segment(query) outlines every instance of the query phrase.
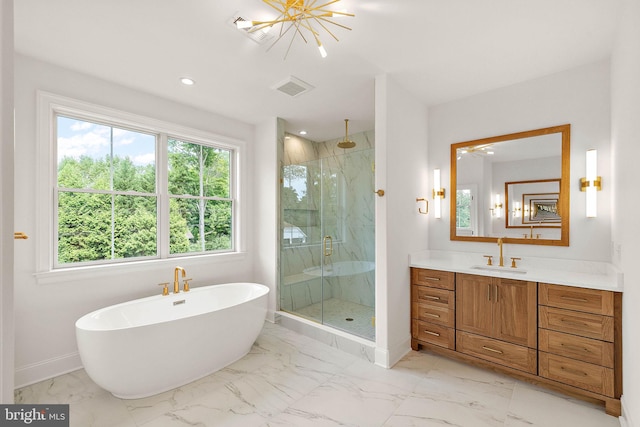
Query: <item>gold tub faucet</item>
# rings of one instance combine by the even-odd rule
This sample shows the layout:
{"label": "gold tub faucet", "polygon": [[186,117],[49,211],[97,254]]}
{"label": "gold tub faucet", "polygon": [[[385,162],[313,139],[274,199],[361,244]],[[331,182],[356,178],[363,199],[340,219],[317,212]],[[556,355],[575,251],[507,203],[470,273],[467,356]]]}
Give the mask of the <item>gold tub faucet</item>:
{"label": "gold tub faucet", "polygon": [[174,293],[178,293],[180,292],[179,287],[179,271],[183,272],[182,273],[182,278],[186,277],[186,272],[184,268],[183,268],[179,266],[175,268],[174,273]]}

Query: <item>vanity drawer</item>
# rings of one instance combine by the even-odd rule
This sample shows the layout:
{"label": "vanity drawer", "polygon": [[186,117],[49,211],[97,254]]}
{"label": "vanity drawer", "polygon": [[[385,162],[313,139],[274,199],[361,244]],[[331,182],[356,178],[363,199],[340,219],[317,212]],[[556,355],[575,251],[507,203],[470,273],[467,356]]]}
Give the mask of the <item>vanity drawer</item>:
{"label": "vanity drawer", "polygon": [[412,321],[412,337],[424,342],[426,342],[453,350],[455,349],[455,331],[454,329],[414,319]]}
{"label": "vanity drawer", "polygon": [[613,343],[582,337],[544,329],[539,329],[539,350],[550,353],[561,355],[565,357],[603,366],[610,368],[614,368],[614,347]]}
{"label": "vanity drawer", "polygon": [[539,306],[539,324],[540,328],[548,329],[590,338],[613,342],[614,338],[614,318],[606,316],[584,313],[543,306]]}
{"label": "vanity drawer", "polygon": [[606,291],[540,283],[539,286],[539,304],[549,306],[609,316],[613,316],[614,312],[614,292]]}
{"label": "vanity drawer", "polygon": [[455,308],[455,295],[453,291],[435,288],[413,285],[413,301],[434,306],[447,307],[453,309]]}
{"label": "vanity drawer", "polygon": [[430,322],[453,328],[455,325],[455,311],[446,306],[443,306],[435,304],[413,302],[412,309],[413,317],[419,320]]}
{"label": "vanity drawer", "polygon": [[537,373],[537,350],[505,342],[461,331],[456,332],[457,351],[495,363],[533,374]]}
{"label": "vanity drawer", "polygon": [[539,352],[539,375],[543,377],[547,378],[610,397],[614,397],[614,373],[613,369],[608,368],[567,358],[557,355]]}
{"label": "vanity drawer", "polygon": [[428,286],[442,289],[455,290],[455,273],[443,271],[417,268],[411,268],[412,284]]}

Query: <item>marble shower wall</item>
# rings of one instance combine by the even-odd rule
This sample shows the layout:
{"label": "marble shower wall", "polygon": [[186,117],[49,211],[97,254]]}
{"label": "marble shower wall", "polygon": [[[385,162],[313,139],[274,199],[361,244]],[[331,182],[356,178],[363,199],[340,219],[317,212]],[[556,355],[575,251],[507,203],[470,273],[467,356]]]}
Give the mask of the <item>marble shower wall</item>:
{"label": "marble shower wall", "polygon": [[[337,147],[338,139],[318,143],[293,135],[288,135],[284,142],[283,166],[288,172],[284,174],[282,203],[283,235],[293,239],[284,239],[281,248],[281,284],[280,291],[281,309],[293,311],[325,299],[338,298],[373,307],[375,303],[374,280],[374,271],[345,276],[328,277],[323,294],[322,281],[319,277],[304,273],[305,269],[348,261],[374,261],[375,250],[374,205],[374,131],[349,135],[356,143],[356,148],[345,150]],[[331,257],[324,257],[322,242],[323,232],[333,237],[333,253]],[[325,197],[321,200],[321,188]]]}

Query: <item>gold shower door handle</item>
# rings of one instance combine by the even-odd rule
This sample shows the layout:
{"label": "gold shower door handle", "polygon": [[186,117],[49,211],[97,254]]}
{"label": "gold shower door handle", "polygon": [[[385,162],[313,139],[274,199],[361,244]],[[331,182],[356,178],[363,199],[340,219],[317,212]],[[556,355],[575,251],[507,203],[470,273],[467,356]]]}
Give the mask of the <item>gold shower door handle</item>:
{"label": "gold shower door handle", "polygon": [[[328,235],[326,236],[325,236],[323,240],[324,252],[324,256],[331,256],[333,251],[332,238],[332,237]],[[326,246],[328,242],[329,246]]]}

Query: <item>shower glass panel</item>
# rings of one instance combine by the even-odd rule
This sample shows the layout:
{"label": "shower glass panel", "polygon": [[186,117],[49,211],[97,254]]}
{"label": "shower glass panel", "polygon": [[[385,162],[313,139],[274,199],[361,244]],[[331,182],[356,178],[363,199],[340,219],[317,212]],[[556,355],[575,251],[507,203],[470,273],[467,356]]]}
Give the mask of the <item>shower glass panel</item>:
{"label": "shower glass panel", "polygon": [[281,198],[282,216],[280,305],[280,309],[300,316],[371,340],[375,340],[375,331],[374,196],[373,147],[359,150],[335,150],[321,159],[284,163]]}

